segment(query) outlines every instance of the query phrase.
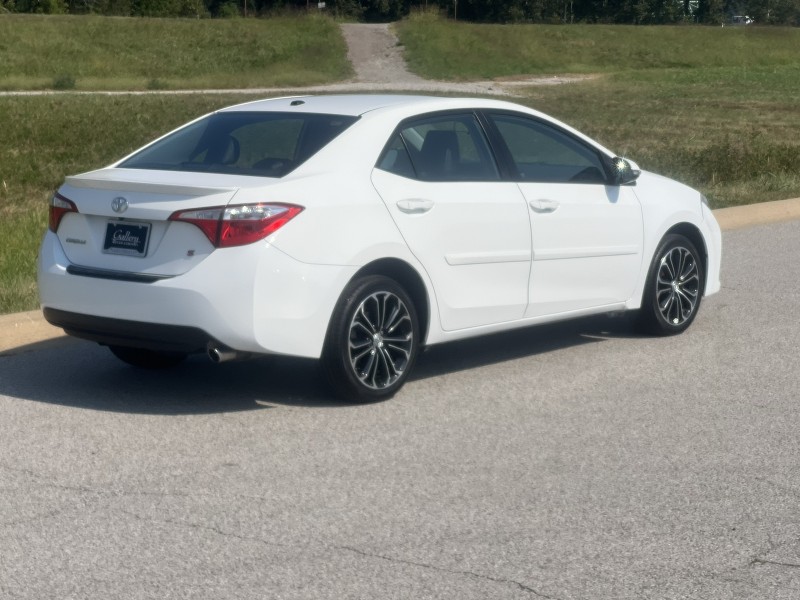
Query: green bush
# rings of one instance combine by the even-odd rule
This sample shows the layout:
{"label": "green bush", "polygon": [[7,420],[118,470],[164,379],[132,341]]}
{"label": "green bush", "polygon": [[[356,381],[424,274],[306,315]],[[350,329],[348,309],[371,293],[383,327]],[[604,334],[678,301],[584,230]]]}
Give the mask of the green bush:
{"label": "green bush", "polygon": [[75,88],[76,84],[75,78],[70,74],[61,74],[53,78],[52,88],[56,90],[70,90]]}
{"label": "green bush", "polygon": [[221,18],[237,18],[243,16],[236,2],[225,2],[218,7],[217,16]]}
{"label": "green bush", "polygon": [[164,90],[169,88],[167,83],[157,78],[153,78],[148,81],[147,88],[149,90]]}

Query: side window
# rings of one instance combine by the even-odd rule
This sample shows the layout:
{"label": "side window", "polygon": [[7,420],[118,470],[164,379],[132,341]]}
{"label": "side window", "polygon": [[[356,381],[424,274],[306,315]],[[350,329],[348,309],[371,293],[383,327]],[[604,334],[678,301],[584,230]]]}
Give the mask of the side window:
{"label": "side window", "polygon": [[419,120],[406,125],[388,146],[378,163],[379,168],[407,177],[412,177],[426,181],[494,181],[499,179],[498,170],[482,130],[473,114],[443,115]]}
{"label": "side window", "polygon": [[564,183],[606,183],[607,179],[603,165],[596,151],[565,133],[544,123],[528,118],[501,114],[489,115],[507,145],[521,180],[528,181]]}
{"label": "side window", "polygon": [[378,162],[377,168],[408,178],[416,178],[416,174],[404,142],[400,134],[397,134],[392,140]]}

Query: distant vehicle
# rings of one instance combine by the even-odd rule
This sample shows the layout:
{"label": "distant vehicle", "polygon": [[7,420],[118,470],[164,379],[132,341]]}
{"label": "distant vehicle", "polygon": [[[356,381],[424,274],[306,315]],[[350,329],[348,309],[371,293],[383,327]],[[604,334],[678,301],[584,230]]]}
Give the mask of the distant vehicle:
{"label": "distant vehicle", "polygon": [[744,15],[736,15],[731,18],[731,23],[734,25],[749,25],[755,22],[751,17]]}
{"label": "distant vehicle", "polygon": [[280,98],[237,105],[198,119],[104,169],[67,178],[51,201],[49,226],[39,257],[39,288],[45,318],[71,335],[105,344],[121,360],[140,367],[171,367],[191,353],[206,351],[215,362],[246,354],[279,354],[320,359],[335,392],[350,400],[367,401],[390,396],[403,385],[422,346],[596,313],[636,310],[641,328],[657,335],[679,334],[692,323],[703,297],[720,290],[721,232],[702,194],[682,184],[644,171],[566,125],[526,107],[494,100],[366,95]]}

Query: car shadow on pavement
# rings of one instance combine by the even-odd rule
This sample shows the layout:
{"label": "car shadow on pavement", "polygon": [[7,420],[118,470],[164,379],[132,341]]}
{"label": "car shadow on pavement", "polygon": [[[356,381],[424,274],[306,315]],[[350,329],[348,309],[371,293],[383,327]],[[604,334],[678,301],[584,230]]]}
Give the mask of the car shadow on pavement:
{"label": "car shadow on pavement", "polygon": [[[203,356],[193,356],[177,367],[166,370],[141,370],[126,365],[111,355],[107,349],[92,343],[64,337],[0,352],[0,395],[16,398],[92,410],[160,415],[182,415],[224,413],[290,406],[329,408],[349,406],[330,395],[316,361],[282,357],[265,357],[216,365]],[[523,329],[434,346],[421,354],[410,379],[417,381],[463,370],[536,355],[611,338],[635,336],[627,319],[601,316]]]}
{"label": "car shadow on pavement", "polygon": [[614,338],[641,337],[633,331],[631,320],[623,315],[600,315],[555,323],[528,327],[430,347],[420,357],[410,379],[416,380],[545,353],[561,349]]}

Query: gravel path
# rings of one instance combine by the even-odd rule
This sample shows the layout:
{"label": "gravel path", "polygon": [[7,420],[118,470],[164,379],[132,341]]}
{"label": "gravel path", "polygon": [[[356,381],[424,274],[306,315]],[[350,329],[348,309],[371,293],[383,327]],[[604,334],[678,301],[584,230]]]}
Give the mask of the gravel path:
{"label": "gravel path", "polygon": [[427,82],[420,77],[408,71],[406,65],[398,39],[390,28],[389,24],[350,24],[341,24],[342,33],[348,46],[348,57],[356,72],[355,82],[389,84],[406,84],[419,85]]}

